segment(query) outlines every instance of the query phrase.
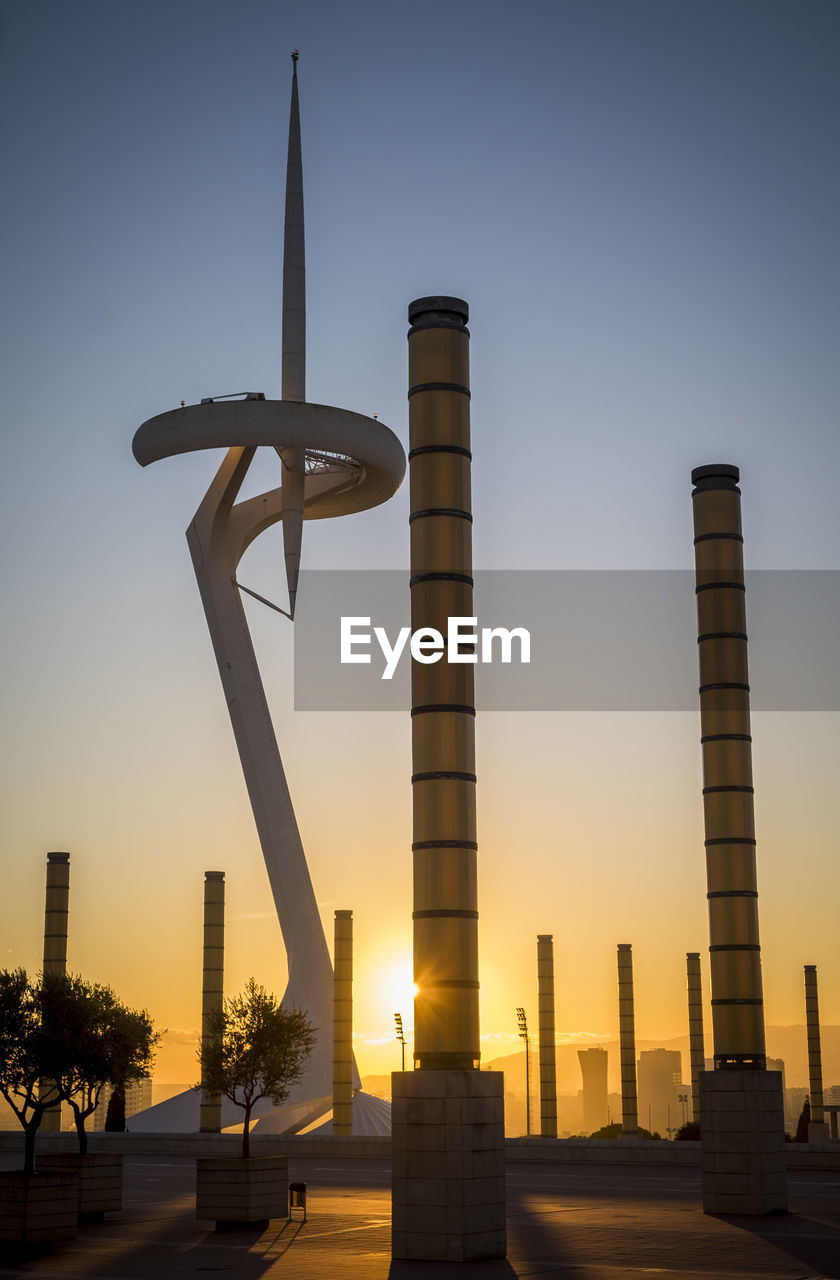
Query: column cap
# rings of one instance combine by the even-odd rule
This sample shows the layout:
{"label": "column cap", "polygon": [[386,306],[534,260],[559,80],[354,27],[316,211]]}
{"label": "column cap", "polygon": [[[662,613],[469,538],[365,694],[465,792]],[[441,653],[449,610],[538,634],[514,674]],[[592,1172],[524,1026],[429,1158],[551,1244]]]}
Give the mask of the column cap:
{"label": "column cap", "polygon": [[732,464],[719,463],[706,465],[694,468],[691,473],[691,481],[697,491],[721,489],[737,490],[740,474],[739,468]]}
{"label": "column cap", "polygon": [[205,871],[205,881],[212,881],[224,880],[225,876],[225,871]]}
{"label": "column cap", "polygon": [[429,328],[452,328],[467,332],[466,328],[469,318],[469,306],[463,299],[444,295],[435,295],[419,298],[408,304],[408,319],[411,326],[409,336],[416,331]]}
{"label": "column cap", "polygon": [[48,863],[57,864],[67,864],[70,860],[70,856],[69,852],[48,852],[47,857]]}

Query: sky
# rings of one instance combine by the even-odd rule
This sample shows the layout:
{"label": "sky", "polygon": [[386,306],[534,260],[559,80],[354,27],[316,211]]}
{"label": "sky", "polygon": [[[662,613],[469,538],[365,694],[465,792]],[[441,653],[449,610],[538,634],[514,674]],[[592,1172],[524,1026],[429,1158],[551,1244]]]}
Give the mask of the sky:
{"label": "sky", "polygon": [[[833,0],[528,0],[429,0],[423,5],[323,0],[1,0],[0,125],[3,158],[2,323],[2,706],[1,963],[40,967],[45,852],[71,851],[70,966],[149,1010],[166,1035],[157,1066],[160,1080],[192,1080],[200,1003],[202,879],[206,868],[227,872],[227,990],[239,990],[250,975],[280,993],[286,980],[283,948],[183,533],[221,458],[197,453],[139,468],[129,446],[140,422],[181,402],[245,389],[280,396],[282,222],[291,50],[298,48],[307,218],[308,399],[378,416],[407,444],[406,304],[417,296],[447,292],[470,302],[475,564],[484,569],[689,569],[692,564],[690,468],[719,460],[741,466],[747,566],[762,569],[840,569],[838,385],[840,12]],[[617,1033],[616,943],[634,944],[638,1036],[663,1039],[686,1032],[685,951],[707,948],[698,714],[689,712],[480,712],[477,723],[482,1046],[488,1060],[517,1048],[516,1005],[536,1014],[536,934],[554,933],[559,1041],[598,1044]],[[247,606],[328,941],[336,907],[355,911],[356,1050],[362,1074],[399,1067],[392,1012],[411,1022],[410,727],[407,713],[294,711],[290,623],[250,600]],[[753,723],[761,930],[767,1024],[803,1021],[802,964],[818,964],[823,1022],[840,1023],[836,941],[838,712],[756,712]],[[406,569],[408,496],[406,485],[385,507],[305,529],[305,568]],[[272,530],[246,556],[241,579],[272,598],[282,589],[282,549]],[[249,493],[278,484],[278,461],[265,450]]]}

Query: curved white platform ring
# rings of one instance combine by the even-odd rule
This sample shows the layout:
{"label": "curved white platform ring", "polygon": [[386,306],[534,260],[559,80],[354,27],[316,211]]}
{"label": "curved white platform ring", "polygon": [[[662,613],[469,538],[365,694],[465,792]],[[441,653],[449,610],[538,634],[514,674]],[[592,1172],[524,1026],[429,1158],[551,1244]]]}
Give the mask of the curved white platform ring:
{"label": "curved white platform ring", "polygon": [[380,421],[346,410],[307,402],[242,400],[187,406],[159,414],[143,423],[134,435],[132,447],[136,461],[143,466],[166,457],[211,448],[249,447],[298,448],[348,456],[363,469],[363,476],[349,488],[322,495],[313,507],[305,511],[305,519],[320,518],[363,511],[386,501],[395,493],[405,475],[406,461],[402,446],[395,434]]}

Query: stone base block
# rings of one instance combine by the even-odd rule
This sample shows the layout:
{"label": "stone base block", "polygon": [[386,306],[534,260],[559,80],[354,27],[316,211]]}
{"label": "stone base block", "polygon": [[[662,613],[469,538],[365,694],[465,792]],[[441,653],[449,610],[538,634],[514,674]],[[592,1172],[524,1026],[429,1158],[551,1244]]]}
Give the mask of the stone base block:
{"label": "stone base block", "polygon": [[738,1214],[757,1216],[787,1212],[787,1180],[781,1076],[780,1072],[731,1069],[700,1073],[702,1195],[704,1212],[711,1214]]}
{"label": "stone base block", "polygon": [[123,1182],[123,1155],[116,1153],[88,1153],[84,1155],[77,1153],[51,1153],[38,1156],[37,1162],[39,1170],[76,1172],[79,1182],[79,1196],[78,1209],[79,1217],[88,1220],[102,1218],[106,1212],[120,1212],[122,1208]]}
{"label": "stone base block", "polygon": [[78,1203],[79,1197],[78,1174],[63,1172],[40,1172],[29,1175],[18,1172],[1,1172],[0,1177],[0,1242],[22,1245],[45,1245],[75,1239],[78,1227]]}
{"label": "stone base block", "polygon": [[506,1257],[506,1229],[504,1118],[504,1084],[501,1072],[441,1070],[392,1074],[392,1251],[394,1259],[459,1262]]}
{"label": "stone base block", "polygon": [[808,1143],[826,1143],[830,1141],[829,1125],[824,1122],[818,1122],[810,1121],[808,1125],[808,1132],[807,1139]]}
{"label": "stone base block", "polygon": [[286,1157],[236,1157],[205,1157],[196,1160],[196,1218],[214,1220],[218,1228],[237,1226],[265,1227],[271,1219],[289,1217],[288,1162]]}

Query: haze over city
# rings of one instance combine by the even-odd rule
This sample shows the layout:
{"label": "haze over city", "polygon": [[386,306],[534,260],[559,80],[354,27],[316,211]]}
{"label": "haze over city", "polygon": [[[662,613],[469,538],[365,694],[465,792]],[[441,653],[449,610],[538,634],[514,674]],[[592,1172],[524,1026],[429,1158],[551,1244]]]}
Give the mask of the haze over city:
{"label": "haze over city", "polygon": [[[299,47],[308,291],[308,399],[377,415],[407,443],[406,302],[439,290],[470,301],[475,561],[481,569],[688,569],[692,563],[690,468],[717,460],[740,465],[748,568],[838,569],[838,468],[836,64],[840,18],[831,3],[522,3],[515,15],[497,3],[423,6],[242,3],[44,4],[2,5],[7,227],[4,239],[5,521],[3,965],[40,966],[45,851],[71,850],[70,969],[113,986],[167,1029],[156,1069],[161,1082],[196,1078],[203,871],[223,868],[227,879],[226,987],[237,991],[250,974],[277,992],[286,982],[282,942],[183,534],[219,460],[196,453],[141,471],[129,449],[139,422],[180,402],[245,389],[279,395],[281,232],[290,50]],[[633,942],[638,1040],[658,1043],[687,1033],[684,954],[708,946],[697,712],[481,712],[477,721],[482,1054],[489,1061],[517,1049],[515,1006],[535,1008],[535,934],[555,934],[558,1043],[605,1044],[617,1035],[615,943]],[[354,909],[356,1053],[362,1075],[398,1067],[393,1011],[412,1024],[409,714],[294,711],[290,623],[251,600],[248,610],[327,938],[335,908]],[[838,754],[838,712],[755,712],[753,726],[765,1013],[769,1027],[803,1023],[802,963],[819,966],[822,1023],[840,1024],[834,921],[840,889],[833,796]],[[305,528],[305,568],[408,569],[407,485],[383,508]],[[278,529],[247,553],[241,579],[273,600],[283,588]],[[249,492],[279,483],[277,459],[265,450]]]}

